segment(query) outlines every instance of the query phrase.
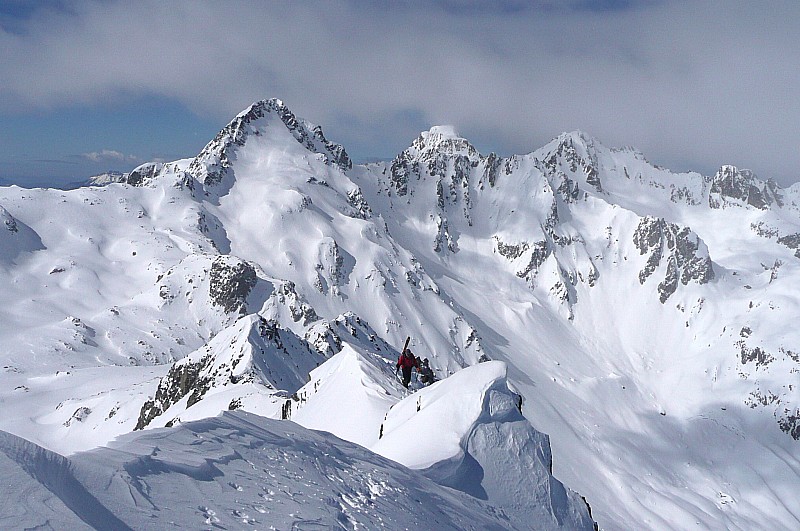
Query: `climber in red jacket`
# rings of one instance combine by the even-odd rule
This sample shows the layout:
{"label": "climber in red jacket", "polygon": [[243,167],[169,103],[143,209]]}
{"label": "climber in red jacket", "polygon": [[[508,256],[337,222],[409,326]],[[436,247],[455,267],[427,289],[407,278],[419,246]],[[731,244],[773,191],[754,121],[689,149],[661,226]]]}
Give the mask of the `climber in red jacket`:
{"label": "climber in red jacket", "polygon": [[411,379],[412,368],[416,367],[418,372],[420,370],[419,361],[410,349],[406,348],[398,359],[396,366],[396,374],[399,369],[402,368],[402,385],[407,388]]}

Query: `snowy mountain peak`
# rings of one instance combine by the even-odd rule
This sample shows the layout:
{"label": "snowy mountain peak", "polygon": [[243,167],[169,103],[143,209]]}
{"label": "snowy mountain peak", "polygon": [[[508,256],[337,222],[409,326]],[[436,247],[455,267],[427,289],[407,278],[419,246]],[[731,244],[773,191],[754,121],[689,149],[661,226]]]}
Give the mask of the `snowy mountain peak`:
{"label": "snowy mountain peak", "polygon": [[560,155],[564,155],[573,151],[578,155],[585,158],[596,158],[597,152],[606,149],[604,145],[596,138],[580,130],[573,130],[575,131],[561,133],[536,152],[544,154],[549,153],[556,153]]}
{"label": "snowy mountain peak", "polygon": [[553,176],[564,174],[571,176],[579,182],[584,182],[601,194],[603,189],[599,174],[598,163],[598,152],[604,147],[596,139],[580,131],[574,131],[567,133],[563,133],[542,148],[534,152],[535,159],[543,164],[542,170],[546,174]]}
{"label": "snowy mountain peak", "polygon": [[269,98],[263,100],[257,101],[239,113],[236,118],[241,118],[247,120],[248,115],[259,114],[263,115],[265,113],[284,110],[288,111],[288,109],[283,101],[278,98]]}
{"label": "snowy mountain peak", "polygon": [[493,175],[490,179],[492,183],[499,163],[497,156],[493,153],[485,157],[466,139],[460,136],[452,125],[440,125],[423,132],[415,139],[409,147],[395,157],[390,166],[390,187],[394,189],[397,195],[402,197],[409,194],[409,178],[416,175],[416,180],[422,179],[424,174],[434,177],[438,180],[436,195],[441,198],[442,179],[452,174],[449,184],[456,186],[452,180],[458,181],[458,186],[466,189],[470,187],[470,177],[472,170],[483,164],[486,168],[484,173]]}
{"label": "snowy mountain peak", "polygon": [[437,126],[432,126],[428,132],[421,133],[426,136],[431,136],[438,135],[444,138],[452,139],[455,138],[462,138],[453,125],[435,125]]}
{"label": "snowy mountain peak", "polygon": [[730,204],[746,204],[762,210],[769,208],[772,204],[783,205],[783,200],[780,187],[772,180],[764,181],[758,178],[751,170],[738,168],[732,165],[723,165],[712,179],[708,205],[714,208],[722,208]]}
{"label": "snowy mountain peak", "polygon": [[420,135],[404,153],[410,158],[422,162],[427,162],[440,155],[451,156],[465,156],[471,159],[478,159],[482,156],[469,141],[458,134],[454,126],[448,125],[432,126],[429,131],[420,133]]}
{"label": "snowy mountain peak", "polygon": [[229,176],[238,151],[247,142],[251,135],[258,136],[266,135],[269,129],[278,123],[282,124],[296,141],[311,152],[321,155],[327,164],[334,165],[345,171],[352,167],[352,163],[344,147],[328,140],[324,135],[321,127],[296,117],[281,100],[274,98],[256,102],[240,113],[208,143],[198,156],[191,162],[188,171],[199,181],[208,186],[218,185]]}

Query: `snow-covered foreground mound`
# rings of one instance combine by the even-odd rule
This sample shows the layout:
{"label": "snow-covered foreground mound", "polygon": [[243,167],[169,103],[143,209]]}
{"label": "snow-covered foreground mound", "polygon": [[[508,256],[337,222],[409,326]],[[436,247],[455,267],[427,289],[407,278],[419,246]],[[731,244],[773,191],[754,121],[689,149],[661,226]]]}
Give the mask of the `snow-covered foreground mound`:
{"label": "snow-covered foreground mound", "polygon": [[[204,528],[234,529],[251,528],[296,529],[513,529],[503,511],[463,493],[440,486],[424,476],[351,443],[286,422],[273,420],[242,412],[229,412],[220,417],[186,423],[171,429],[159,429],[125,437],[111,446],[66,458],[7,433],[0,431],[0,475],[15,486],[0,497],[0,526],[4,529],[41,528],[68,529],[90,528],[108,530],[167,528],[197,529]],[[523,528],[546,529],[552,526],[531,520]]]}
{"label": "snow-covered foreground mound", "polygon": [[506,378],[506,364],[498,361],[478,364],[411,394],[401,388],[392,377],[393,365],[379,356],[348,346],[311,373],[311,381],[298,391],[291,419],[307,427],[329,431],[340,437],[359,443],[386,457],[422,472],[436,482],[462,491],[502,509],[514,527],[525,528],[533,523],[542,528],[591,529],[593,525],[587,506],[580,496],[566,488],[553,476],[550,444],[547,436],[535,430],[521,414],[522,397],[510,390]]}
{"label": "snow-covered foreground mound", "polygon": [[371,448],[377,452],[412,468],[422,469],[427,476],[440,483],[463,491],[502,507],[509,515],[514,525],[523,528],[533,522],[544,522],[547,527],[573,529],[592,529],[593,522],[581,497],[563,486],[552,474],[552,461],[548,437],[534,429],[521,413],[522,397],[510,391],[506,381],[506,365],[501,362],[487,362],[464,370],[405,399],[389,411],[381,428],[382,438]]}

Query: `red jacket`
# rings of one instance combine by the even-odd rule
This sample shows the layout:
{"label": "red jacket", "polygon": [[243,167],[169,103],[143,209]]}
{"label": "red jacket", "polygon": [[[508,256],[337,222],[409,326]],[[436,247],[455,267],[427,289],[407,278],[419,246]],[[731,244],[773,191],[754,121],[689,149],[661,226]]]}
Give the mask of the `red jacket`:
{"label": "red jacket", "polygon": [[419,363],[413,354],[402,354],[398,359],[397,363],[397,367],[404,367],[408,368],[415,367],[419,368]]}

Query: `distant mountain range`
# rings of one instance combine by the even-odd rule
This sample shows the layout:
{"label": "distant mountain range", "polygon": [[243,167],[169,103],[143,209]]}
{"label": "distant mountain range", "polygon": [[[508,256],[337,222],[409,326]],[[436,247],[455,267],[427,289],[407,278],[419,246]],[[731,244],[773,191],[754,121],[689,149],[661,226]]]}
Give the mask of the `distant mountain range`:
{"label": "distant mountain range", "polygon": [[[75,190],[0,188],[0,348],[3,368],[0,398],[7,406],[0,428],[30,442],[5,435],[9,474],[40,446],[63,455],[98,447],[120,436],[138,448],[125,463],[99,449],[75,458],[79,470],[90,455],[103,455],[109,471],[130,470],[154,436],[187,441],[220,430],[241,434],[241,440],[225,442],[227,455],[241,454],[258,471],[246,481],[269,493],[270,457],[247,454],[248,441],[273,441],[281,429],[266,416],[326,432],[369,449],[352,468],[360,478],[383,456],[417,471],[411,480],[386,470],[367,495],[351,486],[312,480],[332,508],[311,514],[321,525],[411,522],[377,500],[410,480],[432,527],[592,529],[594,519],[603,529],[688,528],[792,529],[800,518],[795,486],[800,482],[800,329],[800,184],[785,189],[748,171],[725,165],[712,177],[654,167],[636,149],[610,149],[583,132],[564,133],[533,153],[508,157],[481,153],[450,126],[432,127],[391,160],[354,165],[344,147],[326,138],[321,128],[296,116],[278,99],[259,101],[238,115],[194,158],[95,176]],[[407,336],[415,354],[430,360],[440,382],[406,391],[395,378],[395,362]],[[134,528],[143,514],[77,476],[75,480],[115,518]],[[318,444],[344,445],[333,436],[291,428],[297,447],[314,454]],[[169,442],[162,461],[146,463],[147,470],[181,471],[182,449]],[[243,471],[218,456],[207,473],[225,483]],[[225,516],[203,504],[207,524],[232,521],[236,495],[225,503]],[[476,518],[444,517],[433,508],[442,502],[450,515],[461,506]],[[295,474],[292,490],[308,492],[311,477]],[[190,479],[206,474],[192,464]]]}

